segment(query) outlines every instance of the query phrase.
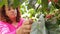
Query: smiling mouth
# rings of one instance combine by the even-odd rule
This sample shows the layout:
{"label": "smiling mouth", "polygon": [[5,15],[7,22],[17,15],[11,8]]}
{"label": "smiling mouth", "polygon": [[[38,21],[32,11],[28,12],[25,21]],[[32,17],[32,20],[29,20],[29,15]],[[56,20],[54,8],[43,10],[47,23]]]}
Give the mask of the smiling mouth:
{"label": "smiling mouth", "polygon": [[10,14],[15,16],[17,15],[15,14]]}

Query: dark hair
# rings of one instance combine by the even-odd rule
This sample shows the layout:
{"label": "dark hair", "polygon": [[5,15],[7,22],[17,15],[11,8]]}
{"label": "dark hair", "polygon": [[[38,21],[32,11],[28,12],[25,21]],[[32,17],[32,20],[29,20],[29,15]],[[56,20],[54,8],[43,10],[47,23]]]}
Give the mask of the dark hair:
{"label": "dark hair", "polygon": [[[2,21],[10,23],[12,23],[12,22],[6,14],[5,6],[6,7],[4,4],[1,9],[1,17],[3,18]],[[17,12],[16,22],[20,22],[19,21],[21,17],[20,13],[18,9],[18,7],[16,8]]]}
{"label": "dark hair", "polygon": [[1,6],[0,8],[0,21],[1,19]]}

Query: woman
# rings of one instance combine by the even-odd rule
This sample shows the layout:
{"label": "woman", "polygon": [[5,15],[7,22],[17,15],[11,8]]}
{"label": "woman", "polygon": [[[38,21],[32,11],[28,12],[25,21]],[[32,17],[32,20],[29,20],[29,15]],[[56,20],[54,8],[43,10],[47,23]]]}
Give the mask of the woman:
{"label": "woman", "polygon": [[31,19],[27,20],[25,20],[22,18],[21,17],[20,12],[19,14],[19,10],[18,6],[15,10],[12,6],[7,6],[3,5],[1,10],[1,14],[0,27],[0,34],[26,34],[30,33],[31,29],[31,24],[33,23],[29,21],[31,21]]}

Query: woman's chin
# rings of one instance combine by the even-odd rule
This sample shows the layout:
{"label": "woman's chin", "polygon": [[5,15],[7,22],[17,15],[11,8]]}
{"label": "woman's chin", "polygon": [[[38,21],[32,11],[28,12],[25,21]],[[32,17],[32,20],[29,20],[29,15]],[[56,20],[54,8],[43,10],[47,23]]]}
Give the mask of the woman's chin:
{"label": "woman's chin", "polygon": [[16,16],[12,16],[9,18],[13,18],[11,19],[16,18]]}

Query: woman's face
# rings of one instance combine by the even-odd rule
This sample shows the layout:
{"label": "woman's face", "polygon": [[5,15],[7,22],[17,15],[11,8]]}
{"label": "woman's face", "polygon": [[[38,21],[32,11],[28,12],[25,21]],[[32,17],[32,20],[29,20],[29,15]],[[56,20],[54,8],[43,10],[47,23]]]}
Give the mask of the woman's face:
{"label": "woman's face", "polygon": [[8,7],[5,8],[6,12],[6,15],[10,18],[12,19],[17,17],[17,10],[12,8],[11,6],[10,8]]}

